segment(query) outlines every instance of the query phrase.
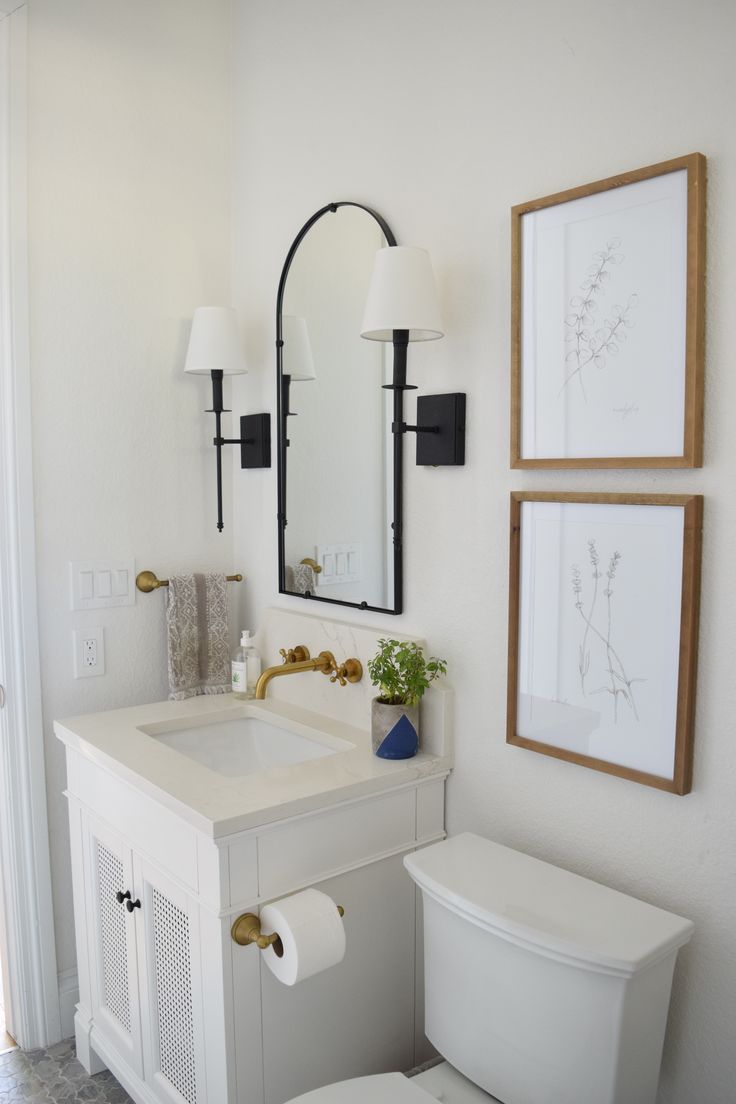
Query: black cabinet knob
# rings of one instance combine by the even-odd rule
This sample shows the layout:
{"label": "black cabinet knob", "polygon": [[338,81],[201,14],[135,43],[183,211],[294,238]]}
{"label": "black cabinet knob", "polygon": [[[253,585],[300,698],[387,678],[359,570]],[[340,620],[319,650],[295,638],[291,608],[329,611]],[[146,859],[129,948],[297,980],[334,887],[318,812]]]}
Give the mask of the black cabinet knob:
{"label": "black cabinet knob", "polygon": [[141,903],[139,899],[133,901],[129,899],[125,901],[125,906],[129,913],[132,913],[135,908],[141,908]]}
{"label": "black cabinet knob", "polygon": [[126,899],[130,899],[131,896],[130,891],[121,892],[123,891],[117,891],[117,893],[115,894],[117,902],[122,904]]}

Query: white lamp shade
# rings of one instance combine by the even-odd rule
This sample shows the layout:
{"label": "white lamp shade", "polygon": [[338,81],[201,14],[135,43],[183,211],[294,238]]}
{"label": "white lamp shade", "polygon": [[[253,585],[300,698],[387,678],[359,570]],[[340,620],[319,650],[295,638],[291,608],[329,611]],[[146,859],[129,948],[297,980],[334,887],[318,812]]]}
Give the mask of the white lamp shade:
{"label": "white lamp shade", "polygon": [[282,365],[283,373],[290,376],[292,381],[307,381],[316,379],[316,375],[306,319],[302,317],[290,315],[282,315],[282,322],[283,356]]}
{"label": "white lamp shade", "polygon": [[376,255],[360,336],[372,340],[393,341],[393,330],[408,330],[409,341],[432,340],[444,337],[434,276],[428,252],[421,248],[405,246],[393,246],[380,249]]}
{"label": "white lamp shade", "polygon": [[246,372],[239,330],[237,313],[234,309],[226,307],[200,307],[195,310],[193,318],[185,365],[185,372],[200,374],[208,374],[214,370],[219,370],[226,374],[240,374]]}

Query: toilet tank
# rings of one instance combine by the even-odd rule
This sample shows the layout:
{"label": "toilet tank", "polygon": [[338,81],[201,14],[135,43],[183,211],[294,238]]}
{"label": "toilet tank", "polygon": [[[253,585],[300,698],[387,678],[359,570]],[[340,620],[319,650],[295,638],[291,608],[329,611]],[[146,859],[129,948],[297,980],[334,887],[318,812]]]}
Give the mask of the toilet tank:
{"label": "toilet tank", "polygon": [[677,948],[688,942],[694,928],[690,921],[476,835],[462,834],[404,857],[405,866],[423,893],[426,1035],[443,1056],[465,1076],[506,1104],[654,1104]]}

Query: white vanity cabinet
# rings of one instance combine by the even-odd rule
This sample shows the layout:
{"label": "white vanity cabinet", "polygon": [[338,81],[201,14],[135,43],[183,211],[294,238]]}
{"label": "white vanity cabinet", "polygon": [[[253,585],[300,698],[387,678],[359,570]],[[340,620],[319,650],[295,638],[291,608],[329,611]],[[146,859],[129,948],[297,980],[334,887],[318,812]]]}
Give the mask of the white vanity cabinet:
{"label": "white vanity cabinet", "polygon": [[[443,837],[445,769],[422,770],[409,782],[388,774],[382,788],[342,799],[334,793],[320,807],[264,819],[265,823],[223,834],[143,784],[83,743],[65,738],[80,995],[75,1023],[79,1058],[91,1072],[108,1066],[138,1104],[280,1104],[296,1094],[341,1078],[410,1067],[424,1058],[415,888],[401,865],[404,853]],[[240,947],[231,940],[230,927],[238,915],[308,886],[316,886],[344,906],[347,950],[344,962],[294,987],[283,986],[272,976],[255,947]]]}

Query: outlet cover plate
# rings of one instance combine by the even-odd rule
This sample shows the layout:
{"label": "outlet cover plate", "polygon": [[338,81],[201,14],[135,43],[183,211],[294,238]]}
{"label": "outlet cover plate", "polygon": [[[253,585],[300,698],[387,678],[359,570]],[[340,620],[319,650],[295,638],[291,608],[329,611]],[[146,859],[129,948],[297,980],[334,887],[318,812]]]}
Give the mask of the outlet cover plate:
{"label": "outlet cover plate", "polygon": [[[102,626],[86,626],[88,627],[73,629],[73,661],[75,678],[93,677],[103,675],[105,670],[104,631]],[[89,661],[94,658],[94,662]]]}

